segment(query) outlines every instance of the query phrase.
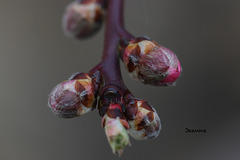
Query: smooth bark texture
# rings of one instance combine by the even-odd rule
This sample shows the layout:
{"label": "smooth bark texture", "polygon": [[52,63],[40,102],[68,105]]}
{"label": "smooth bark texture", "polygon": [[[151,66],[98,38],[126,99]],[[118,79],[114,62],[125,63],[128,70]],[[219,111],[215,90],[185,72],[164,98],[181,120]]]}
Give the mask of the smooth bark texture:
{"label": "smooth bark texture", "polygon": [[[128,89],[125,86],[122,80],[122,78],[119,63],[119,58],[117,53],[118,51],[119,43],[120,39],[130,39],[134,37],[124,29],[123,16],[123,10],[124,0],[110,0],[108,3],[107,10],[106,25],[105,29],[104,48],[102,57],[102,61],[95,67],[90,71],[92,73],[97,71],[100,70],[102,77],[103,86],[100,92],[100,97],[104,97],[104,99],[108,98],[107,94],[108,96],[109,91],[115,94],[110,96],[112,97],[111,98],[115,96],[116,100],[117,99],[120,98],[124,96],[124,94],[129,93]],[[117,95],[119,96],[117,98],[116,95]]]}

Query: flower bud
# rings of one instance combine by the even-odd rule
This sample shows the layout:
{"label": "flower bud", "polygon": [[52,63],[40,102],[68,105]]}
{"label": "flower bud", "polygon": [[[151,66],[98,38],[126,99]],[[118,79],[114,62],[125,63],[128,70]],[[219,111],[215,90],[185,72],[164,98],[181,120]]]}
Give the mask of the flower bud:
{"label": "flower bud", "polygon": [[84,0],[80,1],[75,1],[68,5],[64,14],[62,22],[64,31],[68,36],[78,38],[84,38],[88,37],[93,34],[100,29],[101,26],[104,18],[104,9],[102,5],[96,2],[96,0]]}
{"label": "flower bud", "polygon": [[52,91],[49,97],[49,101],[48,102],[49,106],[53,112],[54,113],[58,116],[65,118],[72,118],[74,117],[83,115],[94,109],[96,104],[96,99],[94,94],[95,90],[93,82],[91,78],[88,74],[84,73],[82,73],[82,75],[80,79],[67,80],[57,85]]}
{"label": "flower bud", "polygon": [[108,109],[108,110],[104,116],[103,117],[102,121],[102,125],[105,130],[106,135],[109,143],[112,149],[113,153],[118,153],[116,154],[121,155],[125,146],[130,145],[129,137],[126,129],[130,128],[129,127],[128,123],[125,118],[122,111],[121,106],[118,104],[111,104]]}
{"label": "flower bud", "polygon": [[130,128],[129,128],[128,132],[134,139],[139,140],[147,140],[155,138],[159,135],[161,128],[160,118],[155,110],[147,101],[141,100],[136,100],[132,103],[127,105],[125,115],[126,113],[126,117],[128,120]]}
{"label": "flower bud", "polygon": [[181,70],[181,66],[179,61],[176,55],[170,50],[164,47],[149,39],[144,37],[141,37],[134,40],[130,41],[126,47],[122,49],[122,59],[129,72],[133,78],[141,81],[142,83],[157,86],[166,86],[174,84],[174,83],[180,75]]}

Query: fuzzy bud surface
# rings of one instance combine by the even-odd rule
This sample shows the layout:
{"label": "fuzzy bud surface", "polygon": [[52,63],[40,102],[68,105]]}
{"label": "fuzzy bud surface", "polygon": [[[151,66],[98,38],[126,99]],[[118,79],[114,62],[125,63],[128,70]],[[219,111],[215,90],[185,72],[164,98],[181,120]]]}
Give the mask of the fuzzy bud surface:
{"label": "fuzzy bud surface", "polygon": [[159,134],[161,129],[161,124],[160,119],[157,113],[153,107],[147,101],[141,100],[135,100],[135,102],[131,104],[127,105],[126,112],[126,117],[128,120],[130,128],[129,128],[128,132],[134,139],[139,140],[147,140],[156,138]]}
{"label": "fuzzy bud surface", "polygon": [[78,79],[68,80],[61,83],[56,86],[52,91],[49,97],[49,101],[48,102],[49,106],[53,112],[54,113],[58,116],[65,118],[72,118],[74,117],[83,115],[94,109],[96,99],[94,93],[94,87],[93,82],[91,78],[88,74],[84,73],[82,73],[82,78]]}
{"label": "fuzzy bud surface", "polygon": [[122,49],[122,59],[131,76],[135,79],[140,80],[142,83],[157,86],[168,86],[174,84],[174,83],[180,75],[181,71],[181,66],[176,54],[169,49],[157,44],[156,42],[145,38],[137,38],[137,39],[130,41],[126,47]]}
{"label": "fuzzy bud surface", "polygon": [[104,17],[104,13],[105,11],[102,6],[95,1],[93,0],[91,0],[86,1],[75,1],[68,5],[64,14],[62,22],[64,32],[69,36],[71,37],[80,38],[84,38],[88,37],[92,35],[99,30],[102,24]]}
{"label": "fuzzy bud surface", "polygon": [[130,144],[129,137],[127,131],[127,130],[129,127],[128,123],[125,118],[122,112],[120,105],[116,104],[111,104],[107,112],[104,116],[102,120],[102,125],[105,130],[106,135],[111,148],[112,148],[113,153],[115,153],[119,155],[121,155],[123,152],[124,147]]}

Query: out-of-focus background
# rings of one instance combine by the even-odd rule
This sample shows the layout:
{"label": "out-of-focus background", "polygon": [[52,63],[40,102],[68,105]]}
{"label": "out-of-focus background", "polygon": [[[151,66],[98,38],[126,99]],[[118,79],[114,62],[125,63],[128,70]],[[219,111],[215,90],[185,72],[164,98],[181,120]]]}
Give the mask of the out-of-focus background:
{"label": "out-of-focus background", "polygon": [[[121,65],[124,81],[136,97],[142,98],[152,103],[158,112],[161,119],[163,128],[158,138],[150,141],[136,141],[131,139],[132,147],[127,147],[120,159],[130,160],[134,159],[143,160],[161,159],[168,160],[216,160],[239,160],[240,156],[240,129],[239,125],[240,89],[239,83],[240,79],[240,0],[127,0],[125,4],[125,20],[127,29],[136,36],[147,35],[161,44],[173,50],[178,56],[183,67],[183,72],[175,87],[158,88],[144,85],[129,78],[125,68]],[[61,19],[66,5],[72,1],[68,0],[50,0],[46,1],[32,0],[23,0],[19,1],[1,0],[0,5],[0,115],[0,160],[66,160],[77,159],[87,160],[100,159],[111,160],[119,158],[112,153],[100,123],[101,119],[96,110],[83,117],[72,119],[62,119],[53,115],[47,104],[48,95],[53,87],[60,82],[66,79],[73,73],[79,71],[87,72],[100,61],[103,48],[103,29],[90,39],[79,41],[68,38],[63,34],[61,26]],[[186,133],[184,128],[195,129],[206,129],[208,133]]]}

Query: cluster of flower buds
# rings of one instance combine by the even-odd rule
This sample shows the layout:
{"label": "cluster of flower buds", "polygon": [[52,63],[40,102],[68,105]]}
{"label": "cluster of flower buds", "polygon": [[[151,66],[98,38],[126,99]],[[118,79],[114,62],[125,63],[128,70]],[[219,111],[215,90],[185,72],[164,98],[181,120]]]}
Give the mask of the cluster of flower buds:
{"label": "cluster of flower buds", "polygon": [[96,88],[94,82],[94,80],[86,73],[77,73],[79,74],[74,74],[69,80],[65,81],[62,82],[55,87],[52,91],[49,97],[49,106],[53,112],[54,113],[59,116],[65,118],[72,118],[74,117],[83,115],[94,109],[96,105]]}
{"label": "cluster of flower buds", "polygon": [[106,135],[109,143],[112,149],[113,153],[118,153],[116,154],[121,155],[125,146],[130,145],[129,137],[127,131],[129,129],[129,125],[123,113],[121,106],[118,104],[110,104],[107,108],[107,110],[102,120],[102,126],[105,130]]}
{"label": "cluster of flower buds", "polygon": [[135,99],[133,101],[126,106],[126,110],[125,114],[130,126],[128,132],[134,139],[139,140],[147,140],[155,138],[159,135],[161,128],[160,118],[155,110],[152,106],[152,105],[147,102],[147,101]]}
{"label": "cluster of flower buds", "polygon": [[103,3],[102,4],[100,0],[76,0],[67,6],[62,22],[63,24],[63,30],[65,31],[66,35],[77,38],[85,38],[90,36],[100,29],[101,26],[104,18],[105,12],[105,7]]}
{"label": "cluster of flower buds", "polygon": [[105,14],[105,9],[108,8],[106,27],[105,41],[103,57],[102,61],[87,73],[75,73],[69,79],[58,84],[52,91],[49,97],[48,104],[55,115],[64,118],[71,118],[83,115],[94,109],[98,103],[99,114],[102,118],[102,126],[105,131],[107,139],[113,152],[121,155],[125,146],[130,145],[129,135],[137,140],[147,140],[156,138],[159,134],[161,129],[161,124],[160,119],[156,111],[151,104],[144,100],[136,99],[130,92],[124,84],[121,76],[118,58],[116,52],[119,44],[120,57],[133,78],[141,81],[142,83],[157,86],[168,86],[174,84],[180,75],[182,69],[179,61],[176,55],[170,50],[145,37],[134,38],[131,34],[127,32],[123,26],[123,20],[122,16],[123,6],[123,0],[74,0],[66,9],[63,19],[63,28],[66,34],[79,39],[88,37],[94,34],[101,27]]}
{"label": "cluster of flower buds", "polygon": [[174,83],[180,75],[181,69],[180,63],[176,55],[171,50],[164,47],[158,44],[150,39],[146,37],[140,37],[130,41],[124,46],[122,46],[121,51],[121,57],[124,63],[130,74],[133,78],[141,81],[142,83],[157,86],[168,86],[174,84]]}

